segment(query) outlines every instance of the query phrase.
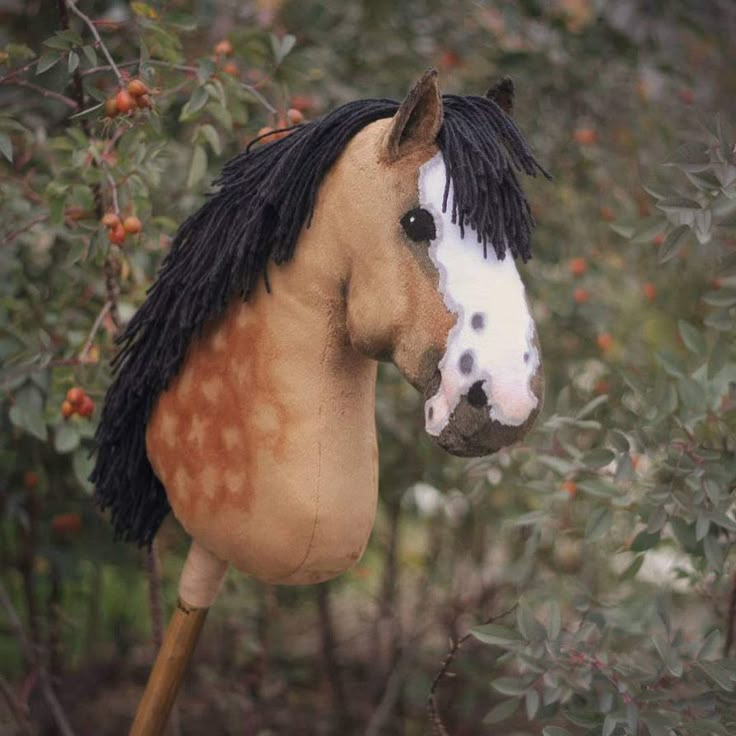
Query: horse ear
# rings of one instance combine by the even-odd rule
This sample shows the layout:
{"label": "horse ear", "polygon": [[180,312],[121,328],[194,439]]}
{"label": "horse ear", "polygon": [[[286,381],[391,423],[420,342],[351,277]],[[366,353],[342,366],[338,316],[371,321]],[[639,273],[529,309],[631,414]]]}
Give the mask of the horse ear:
{"label": "horse ear", "polygon": [[395,161],[410,151],[422,146],[433,145],[443,123],[443,103],[437,80],[437,70],[431,68],[416,83],[400,106],[392,119],[384,140],[384,158],[389,161]]}
{"label": "horse ear", "polygon": [[514,91],[514,85],[512,79],[508,76],[501,79],[487,90],[485,96],[495,102],[510,116],[513,114]]}

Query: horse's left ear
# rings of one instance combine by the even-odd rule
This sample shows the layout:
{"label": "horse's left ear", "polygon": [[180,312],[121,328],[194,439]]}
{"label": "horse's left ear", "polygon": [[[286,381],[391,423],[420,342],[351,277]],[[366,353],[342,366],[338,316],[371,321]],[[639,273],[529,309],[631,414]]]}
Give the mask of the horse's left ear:
{"label": "horse's left ear", "polygon": [[443,103],[437,80],[438,75],[436,69],[430,69],[419,79],[402,103],[392,119],[383,142],[385,160],[391,162],[420,147],[434,145],[443,121]]}
{"label": "horse's left ear", "polygon": [[514,93],[514,85],[512,79],[508,76],[503,78],[489,88],[484,96],[496,102],[510,117],[513,113]]}

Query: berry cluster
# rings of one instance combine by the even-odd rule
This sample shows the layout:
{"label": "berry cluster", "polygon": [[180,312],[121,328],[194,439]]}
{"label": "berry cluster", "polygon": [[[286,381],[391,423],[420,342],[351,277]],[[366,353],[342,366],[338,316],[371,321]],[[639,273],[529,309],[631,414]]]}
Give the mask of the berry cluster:
{"label": "berry cluster", "polygon": [[302,123],[304,120],[304,116],[302,112],[295,108],[290,108],[286,114],[286,118],[280,117],[279,118],[275,128],[268,126],[263,127],[257,132],[257,137],[268,136],[267,138],[264,138],[264,142],[271,142],[284,137],[290,133],[288,131],[276,132],[271,135],[272,131],[277,130]]}
{"label": "berry cluster", "polygon": [[139,79],[133,79],[128,84],[126,89],[122,89],[113,97],[108,98],[105,103],[105,111],[108,117],[113,118],[120,114],[125,115],[129,114],[138,109],[152,108],[151,94],[146,85]]}
{"label": "berry cluster", "polygon": [[126,217],[121,221],[119,215],[113,212],[107,212],[102,218],[101,223],[108,228],[108,237],[111,243],[118,245],[122,244],[128,234],[134,235],[140,233],[142,229],[142,224],[139,218],[135,216],[130,216]]}
{"label": "berry cluster", "polygon": [[88,418],[93,414],[95,406],[94,402],[88,394],[80,387],[73,387],[68,390],[65,401],[61,404],[61,412],[64,419],[68,419],[76,413],[81,417]]}

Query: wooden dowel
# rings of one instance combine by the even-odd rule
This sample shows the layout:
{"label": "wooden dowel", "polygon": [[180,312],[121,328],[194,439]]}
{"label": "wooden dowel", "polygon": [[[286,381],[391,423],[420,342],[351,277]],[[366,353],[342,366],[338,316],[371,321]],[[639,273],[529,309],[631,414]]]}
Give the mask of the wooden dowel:
{"label": "wooden dowel", "polygon": [[191,608],[179,599],[151,673],[130,732],[131,736],[159,736],[163,734],[176,696],[209,609],[205,608]]}
{"label": "wooden dowel", "polygon": [[227,569],[227,563],[220,560],[193,541],[180,580],[178,601],[147,683],[130,732],[130,736],[160,736],[164,733],[174,701],[210,607],[216,598]]}

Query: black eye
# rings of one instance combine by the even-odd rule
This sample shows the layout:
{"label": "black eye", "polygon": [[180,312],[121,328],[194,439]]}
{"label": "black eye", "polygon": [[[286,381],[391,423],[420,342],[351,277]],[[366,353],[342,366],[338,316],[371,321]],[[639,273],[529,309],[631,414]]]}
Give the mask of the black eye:
{"label": "black eye", "polygon": [[421,242],[436,239],[436,229],[434,220],[430,212],[422,208],[416,208],[409,211],[401,218],[400,222],[405,232],[410,239],[416,242]]}

